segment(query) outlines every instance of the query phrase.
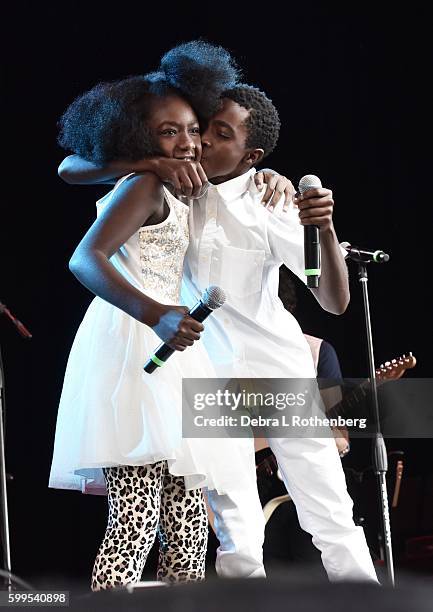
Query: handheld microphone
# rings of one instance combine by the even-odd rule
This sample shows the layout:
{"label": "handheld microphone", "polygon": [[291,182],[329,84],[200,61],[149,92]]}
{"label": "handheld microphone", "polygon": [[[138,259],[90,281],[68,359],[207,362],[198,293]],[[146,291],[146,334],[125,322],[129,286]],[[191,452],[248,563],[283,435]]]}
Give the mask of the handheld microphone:
{"label": "handheld microphone", "polygon": [[[320,238],[319,228],[315,225],[308,225],[304,227],[304,250],[305,274],[307,278],[307,287],[316,289],[319,285],[319,278],[321,274]],[[302,194],[311,188],[318,188],[322,187],[320,179],[314,175],[306,175],[299,181],[298,191]]]}
{"label": "handheld microphone", "polygon": [[390,257],[389,255],[381,250],[375,250],[363,249],[359,247],[353,246],[348,242],[343,242],[339,244],[347,251],[346,257],[348,257],[355,261],[362,263],[367,263],[371,262],[378,263],[385,263],[389,261]]}
{"label": "handheld microphone", "polygon": [[[216,309],[222,306],[226,299],[225,293],[219,286],[210,286],[204,291],[200,300],[187,314],[197,321],[202,322]],[[152,356],[148,360],[144,366],[144,371],[148,373],[155,371],[157,367],[161,367],[165,362],[175,351],[165,343],[161,343],[157,348]]]}

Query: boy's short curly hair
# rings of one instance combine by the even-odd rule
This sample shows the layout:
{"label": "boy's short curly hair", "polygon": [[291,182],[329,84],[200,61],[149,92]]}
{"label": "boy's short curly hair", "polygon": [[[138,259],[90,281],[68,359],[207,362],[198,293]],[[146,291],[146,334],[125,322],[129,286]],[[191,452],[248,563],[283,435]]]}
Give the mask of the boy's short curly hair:
{"label": "boy's short curly hair", "polygon": [[158,71],[142,76],[134,76],[112,82],[100,83],[74,100],[60,119],[58,143],[65,149],[96,163],[104,163],[119,158],[135,161],[141,158],[159,153],[146,126],[150,105],[155,96],[179,95],[191,104],[199,119],[205,121],[214,113],[218,105],[221,93],[224,89],[233,87],[237,82],[240,73],[229,53],[223,48],[199,40],[177,45],[163,56]]}
{"label": "boy's short curly hair", "polygon": [[221,97],[230,99],[237,103],[241,106],[250,111],[249,115],[245,122],[248,132],[247,140],[245,144],[246,148],[260,148],[264,149],[264,158],[274,150],[278,140],[281,124],[278,112],[271,100],[259,89],[253,86],[245,84],[240,84],[224,91]]}

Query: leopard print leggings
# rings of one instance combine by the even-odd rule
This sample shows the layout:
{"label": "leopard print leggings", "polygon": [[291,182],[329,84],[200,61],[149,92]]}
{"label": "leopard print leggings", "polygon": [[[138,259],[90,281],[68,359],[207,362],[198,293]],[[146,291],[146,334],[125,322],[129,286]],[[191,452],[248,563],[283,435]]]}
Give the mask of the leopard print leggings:
{"label": "leopard print leggings", "polygon": [[166,460],[151,465],[104,468],[108,496],[109,514],[107,529],[93,568],[91,587],[93,591],[121,586],[139,581],[148,555],[157,534],[159,538],[159,556],[157,579],[166,582],[196,581],[204,579],[208,526],[206,508],[201,490],[186,491],[183,478],[174,476],[169,473]]}

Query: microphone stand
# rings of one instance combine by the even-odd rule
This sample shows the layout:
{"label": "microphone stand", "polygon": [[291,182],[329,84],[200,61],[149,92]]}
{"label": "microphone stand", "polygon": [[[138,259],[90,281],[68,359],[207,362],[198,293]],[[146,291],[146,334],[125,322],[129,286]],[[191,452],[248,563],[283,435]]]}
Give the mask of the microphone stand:
{"label": "microphone stand", "polygon": [[373,345],[371,323],[368,290],[368,279],[366,263],[370,263],[351,256],[358,264],[358,276],[362,289],[365,319],[369,368],[370,374],[371,394],[375,423],[375,432],[372,445],[373,463],[373,468],[377,477],[380,500],[383,534],[383,541],[388,578],[390,585],[395,586],[390,520],[389,507],[386,480],[386,475],[388,468],[388,464],[386,448],[383,436],[381,431],[374,359]]}
{"label": "microphone stand", "polygon": [[[1,541],[3,545],[3,564],[5,572],[1,572],[1,575],[7,574],[6,583],[9,593],[12,589],[12,583],[11,558],[7,495],[7,478],[5,454],[5,434],[4,430],[5,416],[5,391],[3,365],[0,349],[0,489],[1,497],[0,501],[1,519]],[[0,315],[3,314],[12,322],[22,337],[31,339],[32,335],[29,331],[11,312],[6,305],[0,302]]]}
{"label": "microphone stand", "polygon": [[9,592],[12,586],[10,578],[11,570],[10,540],[9,535],[8,507],[7,500],[7,480],[5,456],[4,420],[4,385],[3,366],[0,349],[0,477],[1,517],[2,521],[1,526],[1,539],[3,546],[3,566],[9,576],[6,582]]}

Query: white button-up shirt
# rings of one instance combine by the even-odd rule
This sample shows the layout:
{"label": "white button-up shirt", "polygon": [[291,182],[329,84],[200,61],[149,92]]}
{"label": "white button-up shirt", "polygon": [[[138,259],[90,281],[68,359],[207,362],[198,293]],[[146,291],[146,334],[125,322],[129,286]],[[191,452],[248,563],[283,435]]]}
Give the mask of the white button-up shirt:
{"label": "white button-up shirt", "polygon": [[197,302],[205,288],[211,285],[221,286],[227,296],[227,302],[206,319],[202,338],[220,377],[281,377],[315,378],[315,372],[310,350],[297,321],[284,307],[278,296],[279,267],[283,263],[305,282],[303,245],[304,235],[296,207],[291,206],[288,212],[282,212],[282,200],[272,214],[260,204],[262,193],[257,190],[254,180],[255,168],[246,173],[219,185],[210,185],[206,194],[192,203],[189,216],[190,242],[186,257],[182,295],[183,302],[190,306]]}

